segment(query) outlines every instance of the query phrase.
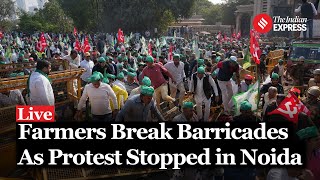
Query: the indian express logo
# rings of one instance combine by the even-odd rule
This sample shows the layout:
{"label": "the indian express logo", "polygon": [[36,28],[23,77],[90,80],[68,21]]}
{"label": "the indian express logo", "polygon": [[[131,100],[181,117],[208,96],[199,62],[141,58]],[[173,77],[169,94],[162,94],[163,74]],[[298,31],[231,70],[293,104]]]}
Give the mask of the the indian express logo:
{"label": "the indian express logo", "polygon": [[297,17],[297,16],[293,18],[288,16],[287,17],[275,16],[272,18],[267,14],[260,14],[256,15],[253,21],[253,26],[256,31],[262,34],[267,33],[273,29],[273,31],[277,32],[284,31],[294,31],[292,32],[299,31],[307,31],[307,27],[306,22],[307,24],[307,18],[301,18]]}
{"label": "the indian express logo", "polygon": [[288,16],[286,17],[274,16],[273,19],[274,24],[273,25],[273,31],[299,31],[297,32],[303,31],[307,31],[307,18],[303,18],[297,17],[297,16],[293,18]]}

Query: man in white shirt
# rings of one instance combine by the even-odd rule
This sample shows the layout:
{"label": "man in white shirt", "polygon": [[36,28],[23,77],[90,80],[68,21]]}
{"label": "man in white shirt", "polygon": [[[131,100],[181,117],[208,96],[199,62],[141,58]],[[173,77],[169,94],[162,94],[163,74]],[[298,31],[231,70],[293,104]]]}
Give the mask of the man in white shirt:
{"label": "man in white shirt", "polygon": [[[78,105],[77,118],[81,117],[82,112],[82,108],[86,102],[86,101],[88,97],[91,105],[92,121],[97,122],[108,122],[112,121],[113,118],[115,118],[118,112],[118,108],[117,99],[115,94],[110,85],[101,82],[103,79],[103,75],[99,72],[94,72],[90,78],[91,83],[86,85],[84,89],[83,93]],[[110,106],[110,105],[110,98],[113,104],[114,110],[113,113]]]}
{"label": "man in white shirt", "polygon": [[55,45],[52,51],[53,51],[53,54],[60,54],[61,52],[59,48],[58,49],[58,44],[55,44]]}
{"label": "man in white shirt", "polygon": [[27,88],[28,87],[27,93],[28,92],[29,93],[30,103],[30,105],[43,105],[54,106],[55,102],[53,90],[51,85],[51,81],[48,76],[51,70],[51,66],[49,62],[47,61],[38,61],[37,63],[35,72],[34,72],[29,76]]}
{"label": "man in white shirt", "polygon": [[69,65],[71,69],[75,69],[80,67],[80,62],[81,60],[80,55],[78,55],[77,51],[73,50],[72,50],[70,54],[70,55],[65,56],[61,59],[66,60],[69,62]]}
{"label": "man in white shirt", "polygon": [[0,107],[4,107],[16,105],[26,105],[25,101],[20,90],[18,89],[14,89],[16,90],[11,90],[4,92],[0,93]]}
{"label": "man in white shirt", "polygon": [[86,71],[82,74],[80,78],[82,79],[82,87],[84,87],[88,82],[88,80],[92,74],[92,70],[94,66],[94,64],[92,60],[90,59],[91,57],[89,52],[86,52],[85,55],[85,60],[81,61],[80,66],[80,67],[85,69]]}
{"label": "man in white shirt", "polygon": [[173,57],[173,62],[169,62],[164,65],[164,66],[170,73],[174,79],[174,81],[177,83],[173,83],[171,77],[169,80],[170,92],[171,92],[170,96],[174,98],[176,97],[177,89],[178,89],[180,93],[179,96],[179,104],[181,108],[184,99],[185,93],[184,80],[185,76],[184,67],[184,63],[182,62],[180,62],[180,56],[179,54],[175,54]]}
{"label": "man in white shirt", "polygon": [[[190,86],[190,92],[194,94],[194,99],[196,103],[196,108],[198,119],[199,120],[209,121],[211,99],[212,93],[213,95],[212,89],[213,87],[214,94],[218,95],[218,90],[216,85],[214,81],[210,75],[205,74],[205,68],[201,66],[197,69],[197,73],[193,74],[191,79]],[[203,102],[205,106],[205,107],[204,117],[202,111],[202,106]],[[218,102],[220,96],[216,96],[214,101]]]}

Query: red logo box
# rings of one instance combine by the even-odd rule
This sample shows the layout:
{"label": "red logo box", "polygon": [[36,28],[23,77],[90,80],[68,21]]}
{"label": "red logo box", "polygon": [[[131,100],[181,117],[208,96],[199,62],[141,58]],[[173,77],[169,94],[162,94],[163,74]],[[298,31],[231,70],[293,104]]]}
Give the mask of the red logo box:
{"label": "red logo box", "polygon": [[55,107],[53,106],[16,106],[16,122],[30,122],[28,123],[37,122],[53,122],[55,121],[54,116],[55,118]]}

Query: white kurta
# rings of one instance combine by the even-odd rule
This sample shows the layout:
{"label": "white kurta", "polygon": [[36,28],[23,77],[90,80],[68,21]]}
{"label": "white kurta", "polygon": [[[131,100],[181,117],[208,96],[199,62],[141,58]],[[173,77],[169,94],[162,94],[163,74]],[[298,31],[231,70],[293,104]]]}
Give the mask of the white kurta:
{"label": "white kurta", "polygon": [[163,66],[170,72],[170,73],[176,82],[176,84],[173,84],[172,81],[171,77],[169,80],[169,85],[175,87],[180,83],[184,81],[183,80],[185,76],[184,67],[184,63],[182,62],[180,62],[178,66],[179,67],[175,66],[174,62],[168,62],[168,63]]}
{"label": "white kurta", "polygon": [[108,114],[112,112],[110,105],[110,98],[113,104],[113,107],[118,107],[116,95],[110,86],[110,85],[103,83],[101,83],[100,87],[96,88],[90,83],[85,86],[83,93],[78,105],[78,110],[81,110],[82,108],[85,104],[88,97],[91,105],[91,111],[93,115],[103,115]]}
{"label": "white kurta", "polygon": [[[190,88],[191,92],[195,92],[194,99],[196,103],[196,107],[198,119],[199,120],[203,118],[206,121],[210,120],[209,119],[210,111],[211,99],[207,99],[207,98],[205,95],[203,87],[203,81],[204,77],[201,79],[198,78],[198,75],[197,78],[197,85],[194,90],[194,85],[193,76],[191,79]],[[218,91],[217,86],[211,76],[209,76],[209,82],[210,84],[213,88],[215,94],[218,94]],[[205,111],[203,116],[202,110],[202,106],[203,102],[205,105]]]}
{"label": "white kurta", "polygon": [[29,83],[30,95],[30,101],[31,105],[48,105],[53,106],[55,103],[55,101],[52,87],[49,80],[44,76],[41,74],[37,72],[33,72],[31,75]]}

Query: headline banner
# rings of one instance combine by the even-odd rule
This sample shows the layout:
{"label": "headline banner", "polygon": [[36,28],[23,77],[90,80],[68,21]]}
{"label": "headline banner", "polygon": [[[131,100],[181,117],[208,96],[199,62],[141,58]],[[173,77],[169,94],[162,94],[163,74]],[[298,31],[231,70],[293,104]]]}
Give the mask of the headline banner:
{"label": "headline banner", "polygon": [[303,166],[305,161],[304,148],[297,139],[295,134],[293,125],[289,123],[187,123],[128,123],[122,124],[112,123],[88,123],[65,122],[61,123],[17,123],[17,166],[90,166],[94,165],[99,166],[133,166],[137,167],[142,166],[156,167],[160,169],[177,169],[188,166],[281,166]]}

